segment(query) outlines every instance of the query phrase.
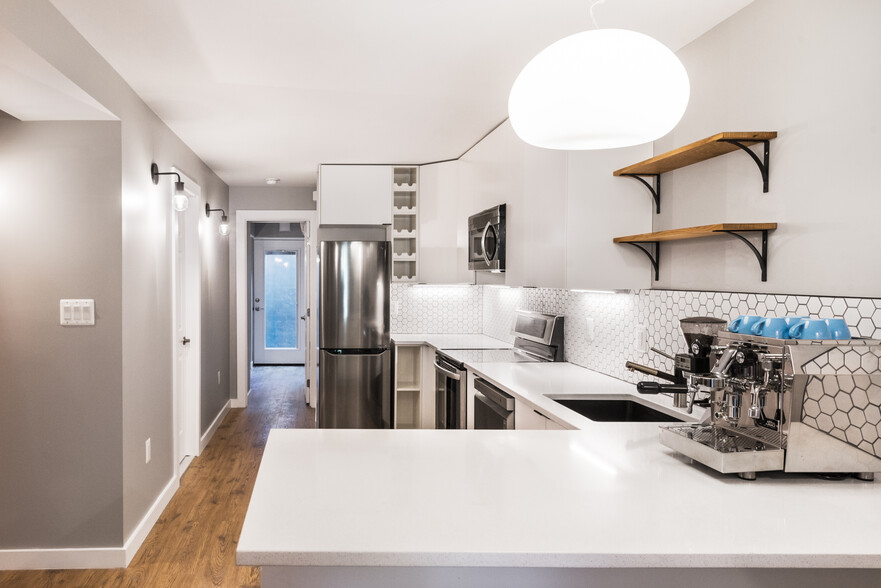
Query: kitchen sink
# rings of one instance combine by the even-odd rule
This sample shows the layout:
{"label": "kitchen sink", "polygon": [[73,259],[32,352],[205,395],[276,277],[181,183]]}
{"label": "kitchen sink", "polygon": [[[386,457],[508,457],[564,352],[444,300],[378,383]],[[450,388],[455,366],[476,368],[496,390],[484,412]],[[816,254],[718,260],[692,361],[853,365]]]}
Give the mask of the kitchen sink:
{"label": "kitchen sink", "polygon": [[654,408],[633,399],[623,398],[572,396],[549,396],[547,397],[583,416],[593,421],[610,422],[684,422],[685,419]]}

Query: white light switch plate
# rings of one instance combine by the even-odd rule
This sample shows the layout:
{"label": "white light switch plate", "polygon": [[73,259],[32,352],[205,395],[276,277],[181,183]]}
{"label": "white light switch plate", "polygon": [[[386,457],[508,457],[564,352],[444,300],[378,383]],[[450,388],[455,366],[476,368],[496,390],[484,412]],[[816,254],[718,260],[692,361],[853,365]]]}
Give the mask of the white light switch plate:
{"label": "white light switch plate", "polygon": [[648,336],[648,332],[647,328],[643,325],[638,325],[636,332],[636,336],[635,347],[636,351],[644,353],[648,353],[649,349]]}
{"label": "white light switch plate", "polygon": [[60,302],[60,324],[64,326],[89,326],[95,324],[95,308],[94,299],[62,299]]}
{"label": "white light switch plate", "polygon": [[594,340],[595,336],[595,322],[593,318],[589,317],[585,319],[585,325],[587,333],[587,341],[589,342]]}

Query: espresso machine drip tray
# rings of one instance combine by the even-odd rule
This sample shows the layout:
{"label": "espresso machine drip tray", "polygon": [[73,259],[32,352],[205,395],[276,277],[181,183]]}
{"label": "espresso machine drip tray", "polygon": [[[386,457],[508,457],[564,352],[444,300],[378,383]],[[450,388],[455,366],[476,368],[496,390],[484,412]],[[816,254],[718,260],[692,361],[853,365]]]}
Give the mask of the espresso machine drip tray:
{"label": "espresso machine drip tray", "polygon": [[758,471],[767,471],[782,470],[784,466],[784,449],[780,447],[780,435],[776,432],[758,427],[750,429],[751,436],[714,425],[691,425],[660,426],[660,440],[662,444],[722,473],[752,474]]}

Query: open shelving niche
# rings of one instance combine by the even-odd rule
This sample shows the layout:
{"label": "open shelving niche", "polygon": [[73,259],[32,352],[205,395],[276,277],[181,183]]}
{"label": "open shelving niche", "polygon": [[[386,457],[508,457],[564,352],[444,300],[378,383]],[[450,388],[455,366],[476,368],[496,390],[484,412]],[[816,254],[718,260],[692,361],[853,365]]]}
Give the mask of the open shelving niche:
{"label": "open shelving niche", "polygon": [[421,418],[421,345],[395,345],[395,376],[394,429],[405,429],[420,428]]}
{"label": "open shelving niche", "polygon": [[[631,245],[643,251],[650,260],[654,271],[654,279],[659,280],[660,242],[710,237],[717,236],[721,233],[730,234],[745,243],[755,255],[759,263],[762,281],[767,281],[767,248],[768,232],[777,229],[777,223],[748,223],[744,224],[726,223],[668,230],[650,233],[613,238],[613,242]],[[760,249],[740,233],[761,233]]]}
{"label": "open shelving niche", "polygon": [[393,251],[392,256],[393,266],[392,279],[396,282],[416,282],[418,275],[418,196],[417,167],[397,167],[393,167],[393,207],[392,214],[393,220],[392,235]]}
{"label": "open shelving niche", "polygon": [[[769,190],[770,141],[778,136],[776,131],[754,132],[722,132],[613,172],[613,176],[630,177],[639,181],[649,189],[655,202],[655,212],[660,214],[661,190],[661,174],[707,160],[739,149],[747,153],[757,165],[762,177],[764,194]],[[721,223],[717,224],[667,230],[657,232],[613,238],[613,242],[631,245],[641,250],[650,259],[654,272],[654,280],[659,280],[660,242],[711,237],[723,233],[732,235],[747,245],[757,258],[760,268],[762,281],[767,281],[768,233],[778,227],[776,223]],[[761,240],[758,248],[741,233],[760,233]],[[763,144],[763,158],[759,157],[749,146]],[[654,178],[654,186],[647,181],[646,177]]]}
{"label": "open shelving niche", "polygon": [[[660,214],[661,198],[661,174],[681,168],[741,149],[749,155],[759,168],[763,183],[763,192],[768,193],[769,186],[770,140],[777,138],[777,132],[723,132],[615,171],[613,176],[629,177],[637,180],[647,187],[651,193],[655,203],[655,212]],[[763,144],[763,155],[761,158],[749,147],[759,143]],[[654,185],[650,184],[645,178],[654,178]]]}

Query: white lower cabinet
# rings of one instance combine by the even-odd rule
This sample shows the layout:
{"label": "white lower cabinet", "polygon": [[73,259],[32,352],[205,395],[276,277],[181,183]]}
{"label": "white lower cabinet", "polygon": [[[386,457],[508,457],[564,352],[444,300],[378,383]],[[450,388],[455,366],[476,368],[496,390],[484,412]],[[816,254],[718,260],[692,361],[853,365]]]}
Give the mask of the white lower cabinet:
{"label": "white lower cabinet", "polygon": [[418,428],[421,423],[421,392],[422,384],[421,345],[395,345],[394,412],[394,428],[398,429],[413,428]]}
{"label": "white lower cabinet", "polygon": [[536,410],[530,405],[520,400],[515,398],[515,429],[520,430],[565,430],[566,428],[560,424]]}
{"label": "white lower cabinet", "polygon": [[395,352],[394,375],[394,429],[434,428],[435,417],[434,368],[434,349],[427,345],[413,344],[397,344],[393,347]]}

